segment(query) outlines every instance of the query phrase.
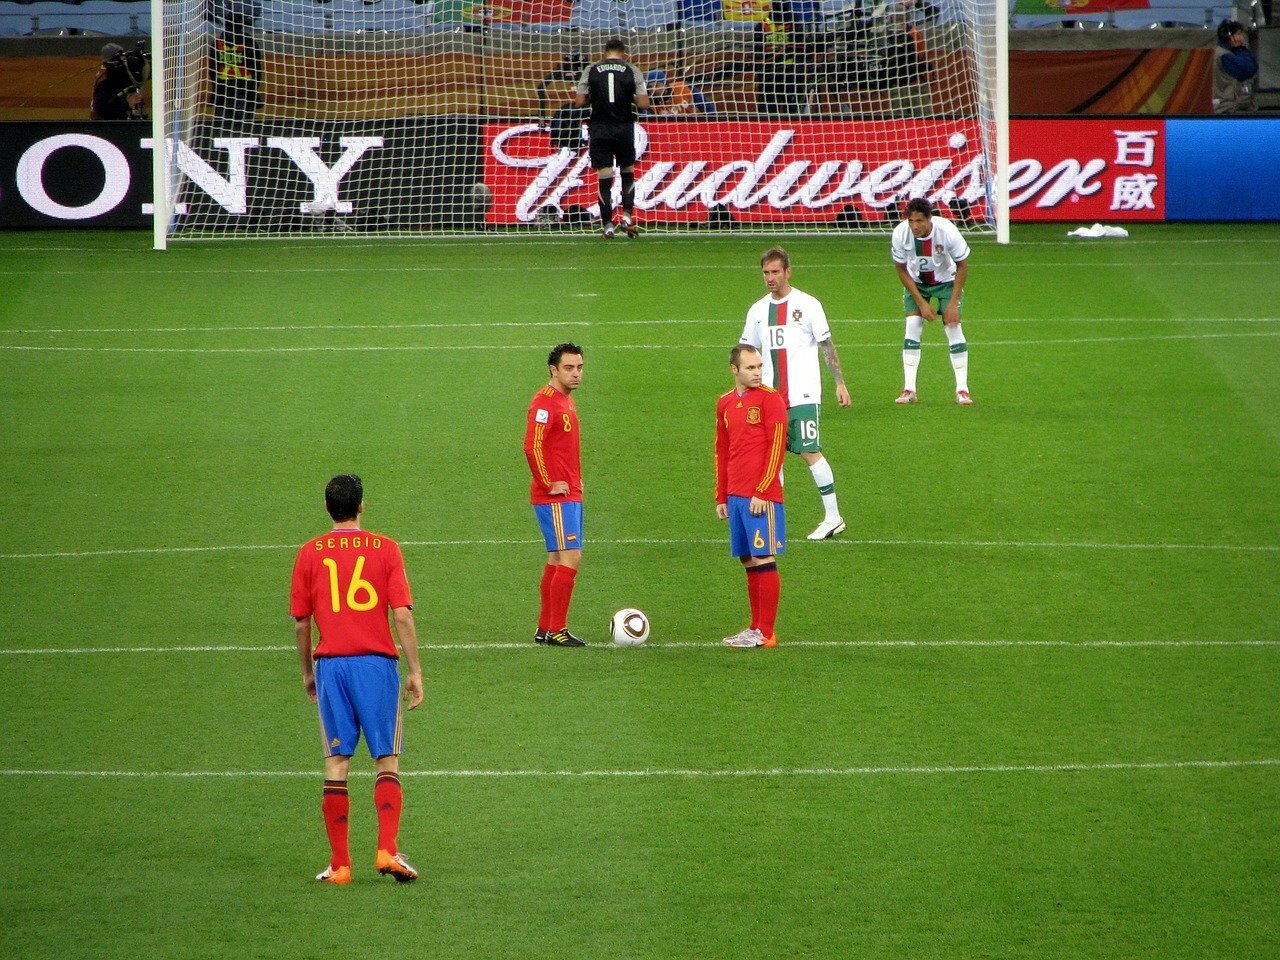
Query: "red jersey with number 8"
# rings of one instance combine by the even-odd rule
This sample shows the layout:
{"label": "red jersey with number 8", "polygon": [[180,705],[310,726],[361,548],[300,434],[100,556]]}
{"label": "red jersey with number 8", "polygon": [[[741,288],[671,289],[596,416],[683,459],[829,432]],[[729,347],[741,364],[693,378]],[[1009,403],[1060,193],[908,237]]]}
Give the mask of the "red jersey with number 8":
{"label": "red jersey with number 8", "polygon": [[308,541],[299,550],[293,573],[291,592],[291,615],[295,618],[313,616],[321,637],[314,653],[317,658],[376,654],[399,659],[387,617],[390,609],[413,606],[400,545],[389,537],[360,530],[336,530]]}
{"label": "red jersey with number 8", "polygon": [[[531,503],[535,505],[569,501],[580,502],[583,496],[580,449],[580,432],[577,412],[572,398],[548,385],[535,394],[528,409],[524,449],[532,475],[530,491]],[[549,487],[556,481],[565,481],[569,488],[567,494],[552,496]]]}

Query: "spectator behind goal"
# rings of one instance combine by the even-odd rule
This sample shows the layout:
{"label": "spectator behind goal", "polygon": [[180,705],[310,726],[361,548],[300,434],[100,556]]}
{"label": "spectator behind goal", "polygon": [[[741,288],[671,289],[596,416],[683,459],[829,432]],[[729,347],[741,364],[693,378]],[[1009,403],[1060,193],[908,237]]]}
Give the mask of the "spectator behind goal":
{"label": "spectator behind goal", "polygon": [[254,10],[246,4],[237,3],[228,7],[223,15],[222,26],[210,45],[208,67],[212,85],[212,107],[215,118],[226,120],[248,120],[255,116],[260,106],[261,53],[254,35]]}

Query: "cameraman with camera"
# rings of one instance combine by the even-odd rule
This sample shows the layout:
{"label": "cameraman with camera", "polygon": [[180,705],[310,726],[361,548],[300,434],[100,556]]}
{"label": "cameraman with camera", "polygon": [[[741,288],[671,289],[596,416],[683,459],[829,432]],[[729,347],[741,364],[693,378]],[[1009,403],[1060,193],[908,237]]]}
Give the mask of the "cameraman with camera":
{"label": "cameraman with camera", "polygon": [[91,104],[91,118],[97,120],[143,120],[147,118],[141,86],[150,76],[150,56],[145,47],[145,41],[141,41],[133,51],[127,52],[117,43],[108,43],[102,49],[102,64],[95,78]]}
{"label": "cameraman with camera", "polygon": [[1258,63],[1250,48],[1243,23],[1233,20],[1224,20],[1218,27],[1219,44],[1215,56],[1215,67],[1213,85],[1213,105],[1215,114],[1250,113],[1258,110],[1253,88],[1258,74]]}

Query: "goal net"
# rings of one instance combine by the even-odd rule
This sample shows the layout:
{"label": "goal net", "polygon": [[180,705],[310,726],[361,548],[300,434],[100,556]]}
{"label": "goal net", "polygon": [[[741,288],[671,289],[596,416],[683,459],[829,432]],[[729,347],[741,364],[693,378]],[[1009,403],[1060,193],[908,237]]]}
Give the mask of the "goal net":
{"label": "goal net", "polygon": [[157,245],[179,238],[336,234],[399,236],[463,232],[574,230],[598,226],[597,180],[589,162],[583,113],[572,106],[573,87],[587,64],[601,57],[606,39],[620,35],[646,81],[654,107],[637,122],[636,211],[643,230],[746,229],[772,233],[890,229],[909,198],[926,196],[945,214],[978,230],[994,230],[997,220],[993,172],[1002,122],[997,71],[1001,7],[990,0],[240,0],[164,0],[153,5],[154,30],[161,38],[154,124],[168,146],[157,154]]}

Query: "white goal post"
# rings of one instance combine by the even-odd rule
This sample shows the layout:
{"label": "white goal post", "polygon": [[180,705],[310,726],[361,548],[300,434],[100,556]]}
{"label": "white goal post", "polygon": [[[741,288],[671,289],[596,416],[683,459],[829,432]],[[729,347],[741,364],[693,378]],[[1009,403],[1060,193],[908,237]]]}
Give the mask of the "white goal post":
{"label": "white goal post", "polygon": [[588,161],[582,112],[571,108],[573,84],[610,37],[621,36],[648,86],[654,109],[638,117],[635,205],[642,231],[659,233],[727,229],[773,234],[889,231],[907,200],[923,195],[966,228],[1008,242],[1008,12],[991,0],[311,0],[157,0],[152,6],[155,245],[206,238],[534,233],[599,227],[595,176]]}

